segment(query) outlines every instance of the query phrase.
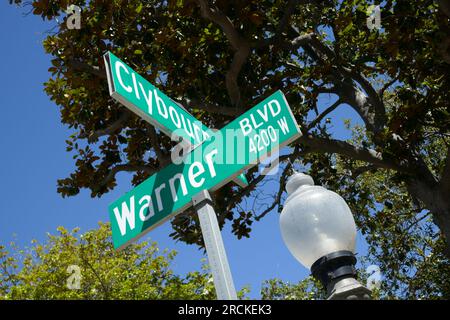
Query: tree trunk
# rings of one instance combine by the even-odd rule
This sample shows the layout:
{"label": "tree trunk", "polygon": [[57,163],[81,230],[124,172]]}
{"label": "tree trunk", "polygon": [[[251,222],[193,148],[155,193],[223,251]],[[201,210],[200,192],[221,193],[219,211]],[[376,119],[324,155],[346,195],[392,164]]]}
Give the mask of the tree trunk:
{"label": "tree trunk", "polygon": [[423,203],[428,210],[432,213],[434,222],[439,228],[442,234],[444,235],[446,244],[445,254],[450,260],[450,195],[444,194],[439,187],[438,183],[429,181],[429,179],[411,178],[407,183],[408,190],[412,196]]}

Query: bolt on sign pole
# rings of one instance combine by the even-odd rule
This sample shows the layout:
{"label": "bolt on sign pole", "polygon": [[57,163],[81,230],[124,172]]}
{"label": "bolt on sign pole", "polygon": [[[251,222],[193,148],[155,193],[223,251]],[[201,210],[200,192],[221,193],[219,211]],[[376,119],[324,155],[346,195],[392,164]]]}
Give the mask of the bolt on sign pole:
{"label": "bolt on sign pole", "polygon": [[226,253],[216,215],[210,195],[207,190],[204,190],[192,198],[193,205],[198,215],[211,271],[213,278],[218,300],[237,300],[237,296],[232,277]]}

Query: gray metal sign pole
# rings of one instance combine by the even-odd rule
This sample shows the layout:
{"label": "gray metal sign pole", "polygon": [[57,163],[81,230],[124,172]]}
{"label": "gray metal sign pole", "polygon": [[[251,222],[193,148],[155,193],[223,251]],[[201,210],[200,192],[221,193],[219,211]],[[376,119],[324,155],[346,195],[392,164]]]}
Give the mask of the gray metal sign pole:
{"label": "gray metal sign pole", "polygon": [[204,190],[192,198],[193,205],[198,214],[204,241],[213,278],[218,300],[236,300],[237,296],[232,277],[219,227],[216,214],[212,205],[212,200],[208,191]]}

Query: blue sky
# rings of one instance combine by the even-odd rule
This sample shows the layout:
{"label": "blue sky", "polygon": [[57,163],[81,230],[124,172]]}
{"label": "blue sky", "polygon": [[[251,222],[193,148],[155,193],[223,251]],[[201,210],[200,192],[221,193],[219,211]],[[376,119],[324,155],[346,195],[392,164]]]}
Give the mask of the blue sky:
{"label": "blue sky", "polygon": [[[82,232],[96,227],[99,221],[108,221],[107,205],[131,189],[130,181],[131,175],[121,173],[118,188],[99,199],[92,199],[87,191],[83,191],[77,196],[63,199],[56,191],[56,179],[65,178],[74,168],[74,162],[71,155],[65,151],[65,141],[72,132],[62,125],[59,118],[59,107],[55,105],[43,91],[43,84],[49,77],[50,56],[45,54],[41,43],[51,26],[40,18],[32,15],[23,17],[25,10],[9,5],[7,1],[2,1],[0,5],[0,43],[2,43],[0,73],[2,121],[0,127],[0,145],[1,149],[0,168],[0,244],[6,244],[13,240],[21,246],[29,246],[32,239],[45,240],[47,232],[56,233],[57,226],[63,226],[69,229],[80,227]],[[264,280],[276,277],[292,282],[296,282],[306,277],[310,273],[292,257],[281,238],[277,213],[273,212],[260,222],[254,224],[250,239],[237,240],[232,234],[228,226],[222,232],[235,284],[238,289],[248,284],[251,288],[251,297],[258,297],[261,284]],[[166,223],[144,237],[158,242],[161,248],[176,249],[179,253],[173,265],[176,272],[181,273],[200,269],[202,254],[196,247],[177,243],[168,236],[171,231],[170,224]],[[333,119],[340,121],[357,116],[350,109],[343,107],[334,112]],[[366,252],[364,241],[359,234],[357,251],[362,255]],[[347,132],[336,130],[336,137],[341,138],[349,137]]]}

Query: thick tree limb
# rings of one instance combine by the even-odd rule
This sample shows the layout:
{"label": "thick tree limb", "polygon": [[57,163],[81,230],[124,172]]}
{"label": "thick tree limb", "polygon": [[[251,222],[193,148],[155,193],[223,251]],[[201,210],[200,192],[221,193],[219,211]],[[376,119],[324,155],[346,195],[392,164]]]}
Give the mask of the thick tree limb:
{"label": "thick tree limb", "polygon": [[119,164],[112,168],[104,180],[101,181],[99,185],[103,186],[107,184],[114,179],[117,173],[122,172],[133,172],[142,171],[151,174],[155,173],[158,169],[147,165],[139,165],[123,164]]}
{"label": "thick tree limb", "polygon": [[240,107],[241,97],[237,79],[242,68],[245,63],[250,52],[250,46],[248,41],[240,35],[229,18],[217,8],[210,7],[207,0],[197,0],[200,7],[200,10],[203,17],[219,25],[229,41],[230,41],[232,47],[235,51],[234,57],[226,76],[226,86],[231,102],[234,106]]}
{"label": "thick tree limb", "polygon": [[245,63],[250,52],[250,48],[247,46],[245,46],[236,51],[234,55],[233,60],[227,73],[225,77],[227,90],[232,104],[237,107],[242,107],[241,102],[241,96],[239,87],[237,79],[242,68]]}
{"label": "thick tree limb", "polygon": [[283,14],[275,31],[275,33],[272,37],[263,39],[252,45],[254,47],[259,49],[265,47],[272,45],[279,45],[283,40],[285,34],[284,34],[289,24],[290,19],[294,11],[296,5],[302,1],[296,0],[290,0],[286,6]]}
{"label": "thick tree limb", "polygon": [[[338,94],[343,102],[348,103],[360,116],[363,120],[368,130],[375,133],[381,131],[386,122],[384,104],[380,97],[369,81],[356,70],[351,68],[340,66],[335,52],[321,41],[315,33],[308,33],[310,34],[301,35],[293,40],[290,44],[291,48],[295,48],[302,47],[309,56],[321,64],[328,63],[337,64],[337,67],[333,68],[331,72],[330,78],[336,90],[336,94]],[[365,92],[362,92],[353,82],[358,83]]]}
{"label": "thick tree limb", "polygon": [[[199,109],[218,114],[233,116],[240,115],[242,111],[234,108],[218,106],[210,103],[201,102],[195,99],[191,99],[183,98],[183,104],[187,105],[190,109],[194,108]],[[97,66],[92,66],[88,64],[72,59],[67,65],[76,70],[86,72],[92,74],[106,80],[106,73],[104,69],[101,69]],[[118,123],[114,123],[110,126],[113,128],[108,128],[104,130],[100,130],[90,135],[91,139],[93,140],[116,130],[115,126],[126,121],[127,119],[123,120],[119,119]],[[83,135],[82,138],[88,137],[87,135]],[[234,80],[230,78],[230,82]]]}
{"label": "thick tree limb", "polygon": [[314,37],[314,33],[310,33],[302,35],[301,35],[295,38],[290,42],[287,45],[293,49],[295,49],[299,47],[304,46],[310,43],[311,42],[313,37]]}
{"label": "thick tree limb", "polygon": [[446,161],[443,171],[441,175],[439,184],[440,184],[441,193],[449,198],[450,198],[450,144],[447,148],[447,152]]}
{"label": "thick tree limb", "polygon": [[129,120],[131,116],[130,112],[126,111],[122,113],[122,114],[119,118],[106,128],[98,130],[89,134],[85,133],[81,135],[79,135],[79,138],[87,138],[90,143],[95,141],[99,138],[106,135],[110,135],[122,128],[124,123]]}
{"label": "thick tree limb", "polygon": [[321,53],[320,54],[323,59],[327,59],[332,61],[336,59],[337,55],[335,53],[330,47],[325,44],[318,38],[317,34],[313,33],[310,43],[317,53]]}
{"label": "thick tree limb", "polygon": [[235,116],[239,115],[243,112],[242,111],[235,108],[228,107],[216,105],[211,103],[203,102],[198,101],[200,100],[194,99],[183,98],[182,101],[185,106],[192,110],[193,109],[198,109],[217,114],[231,116]]}
{"label": "thick tree limb", "polygon": [[381,97],[368,80],[359,72],[357,70],[345,67],[339,67],[344,74],[349,76],[361,86],[367,95],[368,101],[372,107],[370,113],[374,115],[371,124],[376,132],[375,133],[379,132],[383,127],[385,125],[386,121],[385,107]]}
{"label": "thick tree limb", "polygon": [[276,34],[279,36],[283,35],[282,34],[286,29],[289,23],[291,17],[294,11],[296,5],[302,1],[296,0],[289,0],[288,3],[285,8],[284,13],[277,27]]}
{"label": "thick tree limb", "polygon": [[363,166],[354,169],[352,170],[351,175],[352,179],[354,179],[354,180],[360,175],[368,171],[375,170],[376,168],[377,167],[372,164],[367,165]]}
{"label": "thick tree limb", "polygon": [[450,204],[448,198],[448,193],[443,194],[441,188],[439,188],[439,184],[434,183],[430,183],[427,172],[422,170],[406,181],[406,184],[408,191],[413,198],[419,200],[424,204],[426,208],[432,212],[434,222],[439,228],[441,232],[446,238],[446,247],[444,251],[447,257],[450,258]]}
{"label": "thick tree limb", "polygon": [[384,84],[382,88],[378,91],[378,96],[379,94],[380,98],[382,98],[384,94],[384,92],[398,80],[397,76],[391,79],[391,80]]}
{"label": "thick tree limb", "polygon": [[444,14],[449,18],[450,18],[450,0],[438,0],[437,2],[439,6],[439,7]]}
{"label": "thick tree limb", "polygon": [[349,105],[356,111],[363,121],[367,130],[371,132],[376,133],[380,131],[377,127],[375,123],[376,122],[372,104],[370,103],[367,95],[353,84],[351,80],[349,81],[344,81],[336,85],[339,89],[338,95],[343,101]]}
{"label": "thick tree limb", "polygon": [[227,38],[230,42],[234,50],[239,50],[240,47],[246,45],[246,40],[243,38],[241,36],[235,28],[231,20],[217,8],[210,7],[207,0],[197,0],[200,7],[201,13],[203,17],[217,24],[221,27]]}
{"label": "thick tree limb", "polygon": [[400,167],[399,165],[383,159],[381,155],[372,149],[362,148],[354,146],[344,141],[332,139],[328,139],[314,136],[310,134],[306,134],[301,137],[298,143],[302,144],[310,149],[310,151],[326,153],[335,153],[352,158],[352,159],[364,161],[372,164],[379,168],[391,169],[405,172],[409,172],[409,168]]}
{"label": "thick tree limb", "polygon": [[67,66],[74,69],[74,70],[83,71],[94,75],[103,79],[106,79],[106,71],[97,66],[93,66],[83,62],[73,59],[72,59],[67,62],[66,63]]}

